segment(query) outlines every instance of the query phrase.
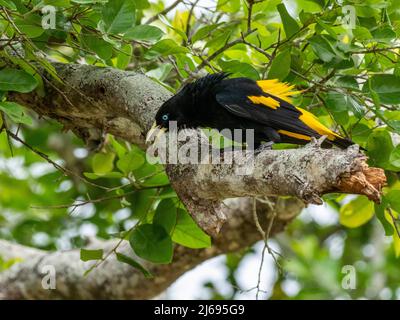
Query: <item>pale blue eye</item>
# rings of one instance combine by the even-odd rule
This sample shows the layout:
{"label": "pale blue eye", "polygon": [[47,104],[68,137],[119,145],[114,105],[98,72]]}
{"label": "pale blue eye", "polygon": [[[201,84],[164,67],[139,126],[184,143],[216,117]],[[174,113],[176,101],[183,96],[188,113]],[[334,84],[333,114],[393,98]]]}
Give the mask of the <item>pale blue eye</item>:
{"label": "pale blue eye", "polygon": [[166,114],[162,116],[162,120],[164,121],[167,121],[168,119],[168,115]]}

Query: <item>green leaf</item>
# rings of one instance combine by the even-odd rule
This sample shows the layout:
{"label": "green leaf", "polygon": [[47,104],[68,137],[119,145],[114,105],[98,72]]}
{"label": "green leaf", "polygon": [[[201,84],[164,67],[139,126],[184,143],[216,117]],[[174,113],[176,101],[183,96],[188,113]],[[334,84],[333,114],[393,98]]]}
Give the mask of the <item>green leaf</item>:
{"label": "green leaf", "polygon": [[291,62],[291,55],[290,50],[285,50],[278,55],[276,56],[271,65],[271,67],[268,74],[268,78],[271,79],[278,79],[282,81],[288,76],[290,72]]}
{"label": "green leaf", "polygon": [[132,45],[128,43],[129,44],[124,44],[120,49],[117,56],[115,66],[119,69],[123,70],[126,69],[129,64],[131,60],[133,51],[133,47]]}
{"label": "green leaf", "polygon": [[394,232],[394,230],[392,226],[388,220],[386,219],[385,210],[386,206],[383,204],[377,205],[379,204],[374,204],[375,212],[377,218],[378,218],[382,225],[385,231],[385,235],[388,236],[392,236]]}
{"label": "green leaf", "polygon": [[172,262],[173,250],[173,244],[171,238],[168,234],[163,227],[155,224],[143,224],[134,229],[130,237],[129,241],[131,246],[137,255],[142,258],[155,263],[161,263],[163,264]]}
{"label": "green leaf", "polygon": [[316,19],[315,15],[309,12],[305,12],[303,9],[299,14],[299,18],[301,23],[305,26],[307,26],[315,22],[316,20]]}
{"label": "green leaf", "polygon": [[99,3],[105,3],[109,0],[71,0],[71,2],[82,4],[86,4]]}
{"label": "green leaf", "polygon": [[24,107],[14,102],[10,102],[4,101],[6,102],[0,102],[0,111],[3,111],[13,122],[18,123],[30,125],[32,124],[32,119],[28,116],[25,114]]}
{"label": "green leaf", "polygon": [[170,199],[163,199],[158,205],[156,209],[155,214],[152,222],[161,226],[166,230],[168,234],[172,234],[171,233],[175,226],[177,218],[177,209],[174,202]]}
{"label": "green leaf", "polygon": [[358,119],[362,119],[360,118],[364,117],[363,107],[361,103],[357,98],[353,98],[353,97],[349,95],[345,95],[345,99],[348,107]]}
{"label": "green leaf", "polygon": [[115,153],[98,153],[93,156],[92,163],[92,168],[95,174],[105,174],[111,172],[113,169],[113,162],[115,157]]}
{"label": "green leaf", "polygon": [[210,39],[206,39],[208,40],[206,43],[205,47],[209,48],[213,51],[214,51],[223,46],[227,43],[231,36],[233,32],[232,28],[226,28],[222,29],[222,28],[216,31]]}
{"label": "green leaf", "polygon": [[210,24],[212,25],[207,25],[200,28],[195,32],[191,38],[191,40],[193,43],[200,40],[204,39],[206,37],[220,25],[221,24]]}
{"label": "green leaf", "polygon": [[148,187],[155,186],[153,187],[160,186],[168,185],[169,181],[168,177],[165,172],[160,172],[146,179],[145,180],[141,185],[147,187]]}
{"label": "green leaf", "polygon": [[83,261],[99,260],[103,258],[103,251],[102,249],[94,250],[81,249],[80,252],[80,259]]}
{"label": "green leaf", "polygon": [[157,191],[156,189],[145,189],[134,193],[133,197],[132,210],[135,219],[143,220],[146,216],[153,204]]}
{"label": "green leaf", "polygon": [[332,107],[332,103],[334,100],[335,104],[336,110],[333,111],[339,111],[338,107],[340,103],[340,108],[344,108],[340,111],[352,111],[354,115],[358,118],[360,118],[364,116],[363,109],[361,103],[351,96],[349,95],[337,93],[329,93],[328,96],[327,103],[328,107]]}
{"label": "green leaf", "polygon": [[353,31],[353,33],[354,37],[358,40],[369,40],[373,38],[371,33],[370,33],[369,29],[366,28],[361,26],[356,26],[356,27]]}
{"label": "green leaf", "polygon": [[123,157],[126,154],[127,150],[125,146],[119,143],[116,139],[116,138],[111,135],[108,135],[108,139],[109,139],[112,145],[114,150],[117,154],[119,158]]}
{"label": "green leaf", "polygon": [[374,215],[374,204],[365,197],[363,196],[358,196],[357,198],[351,201],[340,208],[340,212],[339,219],[341,224],[349,228],[356,228],[368,222]]}
{"label": "green leaf", "polygon": [[357,91],[361,90],[360,89],[360,87],[355,77],[351,76],[340,76],[342,77],[338,77],[335,81],[335,84],[343,88],[350,89]]}
{"label": "green leaf", "polygon": [[393,234],[393,244],[396,258],[400,257],[400,238],[398,233],[397,230],[400,230],[400,226],[399,219],[400,214],[398,212],[392,211],[392,215],[394,216],[394,220],[388,213],[385,213],[387,218],[392,226],[396,231]]}
{"label": "green leaf", "polygon": [[136,5],[137,9],[146,9],[150,7],[150,5],[149,0],[136,0]]}
{"label": "green leaf", "polygon": [[343,95],[337,93],[329,92],[326,99],[326,104],[327,108],[331,111],[336,122],[342,125],[346,125],[349,120],[348,109],[346,100]]}
{"label": "green leaf", "polygon": [[17,9],[14,3],[10,0],[0,0],[0,5],[5,7],[11,10],[15,10]]}
{"label": "green leaf", "polygon": [[391,168],[389,160],[393,149],[394,148],[390,134],[387,130],[375,130],[369,137],[367,141],[367,145],[368,155],[372,164],[372,165],[380,167],[385,169],[389,169]]}
{"label": "green leaf", "polygon": [[130,29],[125,33],[123,38],[128,40],[149,41],[154,41],[158,40],[163,36],[164,32],[160,29],[157,27],[149,25],[139,25]]}
{"label": "green leaf", "polygon": [[116,253],[117,260],[123,263],[127,264],[140,271],[141,271],[146,278],[151,278],[154,276],[149,271],[138,262],[136,261],[132,258],[121,253],[117,252]]}
{"label": "green leaf", "polygon": [[374,75],[370,80],[370,86],[373,91],[377,93],[379,97],[381,102],[385,104],[400,104],[400,78],[393,75],[385,74],[380,75]]}
{"label": "green leaf", "polygon": [[325,0],[306,0],[312,2],[313,2],[317,4],[322,8],[325,6]]}
{"label": "green leaf", "polygon": [[398,212],[400,212],[400,190],[390,190],[384,197],[384,202],[388,204],[392,209]]}
{"label": "green leaf", "polygon": [[372,32],[372,33],[374,40],[382,42],[388,43],[394,39],[396,38],[396,32],[394,32],[392,27],[382,27],[384,28],[379,28]]}
{"label": "green leaf", "polygon": [[259,74],[257,70],[250,64],[249,63],[241,62],[237,60],[228,60],[228,61],[220,59],[219,62],[220,65],[225,72],[230,72],[233,76],[240,77],[246,77],[250,78],[254,80],[258,80],[259,78]]}
{"label": "green leaf", "polygon": [[85,47],[86,47],[91,50],[101,58],[101,59],[106,60],[110,59],[112,56],[113,45],[103,39],[98,37],[95,33],[84,33],[81,35],[81,39]]}
{"label": "green leaf", "polygon": [[36,79],[31,75],[23,70],[19,70],[10,68],[5,68],[0,71],[0,90],[5,91],[14,91],[18,92],[25,93],[29,92],[36,88],[38,83]]}
{"label": "green leaf", "polygon": [[337,34],[336,33],[329,25],[325,23],[320,19],[317,17],[314,19],[316,20],[318,25],[326,31],[327,31],[329,35],[335,39],[337,38]]}
{"label": "green leaf", "polygon": [[281,18],[285,33],[287,38],[289,38],[301,30],[297,22],[294,18],[290,16],[284,4],[282,3],[277,6],[277,8]]}
{"label": "green leaf", "polygon": [[24,34],[29,38],[36,38],[42,35],[45,31],[41,24],[42,23],[42,19],[39,15],[35,14],[30,14],[22,18],[15,18],[14,21],[19,31]]}
{"label": "green leaf", "polygon": [[90,179],[94,180],[102,178],[113,179],[120,179],[124,177],[124,176],[122,173],[118,172],[97,173],[83,172],[84,176]]}
{"label": "green leaf", "polygon": [[220,11],[231,13],[235,13],[239,11],[240,9],[240,0],[228,0],[230,1],[222,0],[218,0],[217,5],[217,10],[222,10]]}
{"label": "green leaf", "polygon": [[103,7],[102,14],[102,20],[104,23],[106,33],[114,34],[123,33],[129,29],[134,25],[135,21],[135,0],[109,0],[107,4]]}
{"label": "green leaf", "polygon": [[191,217],[185,210],[178,208],[177,211],[177,219],[175,228],[173,232],[172,239],[175,242],[181,245],[191,248],[206,248],[211,246],[211,239],[204,231],[200,229]]}
{"label": "green leaf", "polygon": [[326,62],[330,62],[337,57],[335,50],[333,48],[331,43],[324,37],[320,35],[316,35],[309,39],[308,40],[312,48],[315,53],[322,61]]}
{"label": "green leaf", "polygon": [[177,44],[174,40],[170,39],[163,39],[165,40],[161,40],[155,44],[146,52],[145,57],[145,58],[150,60],[155,58],[158,56],[165,56],[182,53],[187,53],[188,49]]}
{"label": "green leaf", "polygon": [[128,153],[122,156],[117,162],[117,168],[126,175],[127,175],[134,170],[138,169],[139,168],[144,164],[145,160],[142,155],[133,150]]}
{"label": "green leaf", "polygon": [[149,77],[154,78],[160,81],[164,81],[167,77],[173,68],[173,65],[169,63],[164,63],[159,67],[146,72],[146,75]]}
{"label": "green leaf", "polygon": [[397,145],[392,151],[389,158],[389,161],[391,165],[400,169],[400,145]]}
{"label": "green leaf", "polygon": [[[158,17],[160,21],[166,25],[169,28],[178,34],[185,42],[188,40],[185,32],[179,28],[173,26],[168,20],[165,16],[161,15],[158,16]],[[181,14],[178,10],[175,15],[175,17],[177,17]]]}

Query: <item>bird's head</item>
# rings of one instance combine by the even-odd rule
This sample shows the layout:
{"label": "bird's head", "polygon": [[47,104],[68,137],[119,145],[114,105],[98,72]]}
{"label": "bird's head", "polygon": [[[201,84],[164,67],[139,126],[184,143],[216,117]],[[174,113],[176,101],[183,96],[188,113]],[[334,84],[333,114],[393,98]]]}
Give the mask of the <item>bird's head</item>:
{"label": "bird's head", "polygon": [[180,130],[178,129],[193,127],[193,125],[189,124],[190,120],[185,113],[192,102],[184,87],[182,90],[165,102],[163,104],[157,112],[153,125],[147,135],[147,141],[152,140],[156,135],[156,139],[162,134],[170,130]]}
{"label": "bird's head", "polygon": [[176,122],[176,125],[178,129],[185,127],[186,123],[184,114],[184,110],[187,98],[183,95],[177,94],[165,102],[158,111],[155,118],[155,123],[157,127],[167,130],[173,127],[171,126],[172,122]]}
{"label": "bird's head", "polygon": [[215,73],[217,74],[208,75],[202,78],[198,79],[194,82],[186,84],[179,92],[164,103],[157,112],[153,126],[148,133],[146,141],[152,140],[156,133],[156,139],[163,133],[169,130],[177,130],[185,128],[196,128],[207,124],[201,119],[201,115],[199,112],[202,106],[207,105],[213,96],[211,92],[213,87],[229,75],[226,73]]}

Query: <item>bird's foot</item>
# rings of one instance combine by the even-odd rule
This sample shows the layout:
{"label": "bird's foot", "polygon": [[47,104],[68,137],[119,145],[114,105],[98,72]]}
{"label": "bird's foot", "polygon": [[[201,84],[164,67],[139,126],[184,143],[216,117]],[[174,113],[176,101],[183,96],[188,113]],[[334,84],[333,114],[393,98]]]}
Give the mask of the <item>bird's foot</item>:
{"label": "bird's foot", "polygon": [[272,145],[273,147],[274,142],[270,141],[265,143],[264,143],[260,145],[256,150],[255,148],[255,153],[258,154],[264,151],[268,150],[272,150]]}
{"label": "bird's foot", "polygon": [[314,137],[311,137],[311,140],[310,145],[312,146],[321,147],[324,142],[327,138],[327,136],[325,135],[323,135],[318,138]]}

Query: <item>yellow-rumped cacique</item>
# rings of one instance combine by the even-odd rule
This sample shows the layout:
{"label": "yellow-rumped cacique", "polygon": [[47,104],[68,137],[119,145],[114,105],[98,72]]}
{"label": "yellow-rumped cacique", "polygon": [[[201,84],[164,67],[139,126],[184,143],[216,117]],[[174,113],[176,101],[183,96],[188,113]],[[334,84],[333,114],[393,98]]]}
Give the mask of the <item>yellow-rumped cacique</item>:
{"label": "yellow-rumped cacique", "polygon": [[258,148],[263,142],[279,143],[305,144],[311,141],[312,137],[319,138],[326,135],[321,147],[330,147],[334,145],[342,148],[346,148],[354,143],[350,140],[339,135],[325,126],[311,113],[301,108],[294,106],[292,102],[292,96],[302,92],[293,90],[294,86],[274,80],[261,80],[257,81],[247,78],[228,78],[228,73],[218,73],[208,75],[184,86],[179,92],[164,103],[157,112],[155,125],[164,130],[168,130],[170,121],[176,121],[178,129],[185,128],[213,128],[218,130],[229,129],[254,129],[254,147]]}

